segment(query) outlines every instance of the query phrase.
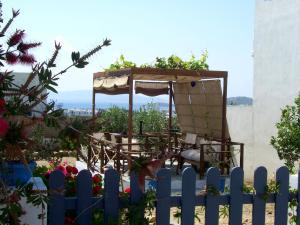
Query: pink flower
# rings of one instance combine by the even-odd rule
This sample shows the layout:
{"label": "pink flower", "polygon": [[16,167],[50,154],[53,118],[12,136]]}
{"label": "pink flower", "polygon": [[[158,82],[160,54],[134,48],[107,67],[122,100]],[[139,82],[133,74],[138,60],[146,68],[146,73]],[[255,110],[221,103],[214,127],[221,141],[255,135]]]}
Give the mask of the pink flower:
{"label": "pink flower", "polygon": [[18,56],[16,54],[9,52],[6,54],[6,62],[11,65],[13,65],[17,63],[18,61]]}
{"label": "pink flower", "polygon": [[26,64],[30,65],[34,63],[36,61],[33,55],[27,54],[23,54],[19,56],[19,59],[22,64]]}
{"label": "pink flower", "polygon": [[9,46],[13,46],[19,43],[20,42],[21,42],[25,35],[25,32],[21,30],[16,30],[16,31],[9,39],[7,43]]}
{"label": "pink flower", "polygon": [[34,48],[41,45],[41,44],[40,42],[36,43],[27,43],[21,42],[18,46],[17,48],[20,52],[25,53],[29,50],[29,49]]}
{"label": "pink flower", "polygon": [[2,138],[7,134],[9,127],[9,125],[7,121],[2,118],[0,118],[0,138]]}
{"label": "pink flower", "polygon": [[5,110],[5,105],[6,103],[4,99],[0,99],[0,114],[4,112]]}

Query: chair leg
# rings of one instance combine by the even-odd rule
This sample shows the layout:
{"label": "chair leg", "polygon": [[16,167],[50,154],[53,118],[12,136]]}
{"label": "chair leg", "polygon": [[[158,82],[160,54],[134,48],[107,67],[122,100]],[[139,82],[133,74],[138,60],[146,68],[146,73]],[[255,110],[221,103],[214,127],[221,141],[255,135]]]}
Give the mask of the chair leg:
{"label": "chair leg", "polygon": [[178,164],[176,169],[176,173],[178,176],[179,172],[179,168],[181,172],[182,170],[184,160],[180,155],[178,159]]}

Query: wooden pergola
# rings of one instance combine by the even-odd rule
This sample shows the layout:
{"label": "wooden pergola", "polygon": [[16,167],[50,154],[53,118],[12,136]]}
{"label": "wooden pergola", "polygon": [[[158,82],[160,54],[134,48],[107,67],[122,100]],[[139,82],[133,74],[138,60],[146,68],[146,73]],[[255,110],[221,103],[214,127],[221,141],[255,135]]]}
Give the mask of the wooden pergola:
{"label": "wooden pergola", "polygon": [[[169,92],[169,107],[168,130],[168,137],[169,147],[170,149],[172,126],[172,114],[173,82],[181,82],[183,83],[211,79],[221,79],[223,83],[222,92],[223,92],[222,101],[222,116],[221,125],[222,129],[221,142],[224,143],[227,141],[226,133],[227,125],[226,116],[227,94],[227,85],[228,73],[225,71],[215,71],[207,70],[197,71],[178,69],[168,69],[146,68],[131,68],[127,69],[122,69],[114,71],[98,72],[93,75],[93,83],[100,81],[101,85],[101,88],[93,86],[93,98],[92,103],[93,117],[95,117],[95,98],[97,93],[101,93],[113,95],[118,94],[129,94],[128,101],[129,105],[128,110],[128,139],[129,149],[132,142],[133,134],[133,103],[134,81],[163,82],[168,84]],[[117,85],[123,82],[123,85]]]}

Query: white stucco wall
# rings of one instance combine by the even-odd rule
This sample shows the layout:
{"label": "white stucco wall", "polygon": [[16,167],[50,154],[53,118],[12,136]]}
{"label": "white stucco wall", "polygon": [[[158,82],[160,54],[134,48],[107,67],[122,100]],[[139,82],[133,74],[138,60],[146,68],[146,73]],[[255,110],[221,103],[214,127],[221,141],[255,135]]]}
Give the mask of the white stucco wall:
{"label": "white stucco wall", "polygon": [[286,105],[292,103],[300,90],[300,0],[256,0],[254,40],[254,56],[253,109],[253,142],[254,140],[253,153],[254,157],[253,166],[265,165],[269,171],[275,171],[282,163],[279,159],[276,152],[270,144],[270,140],[271,136],[276,134],[275,123],[280,120],[281,111],[280,109]]}
{"label": "white stucco wall", "polygon": [[[13,72],[14,78],[14,79],[13,83],[19,86],[23,85],[26,82],[29,75],[29,73],[15,72]],[[41,103],[34,107],[34,110],[41,112],[43,112],[45,110],[45,106]],[[31,87],[35,86],[39,84],[39,80],[37,76],[32,80],[32,81],[29,86],[30,87]],[[33,113],[34,116],[40,116],[40,113]],[[45,91],[42,93],[44,94],[47,92]],[[25,101],[28,98],[24,98]]]}
{"label": "white stucco wall", "polygon": [[[242,106],[227,106],[227,121],[230,135],[233,141],[241,142],[245,144],[244,149],[244,167],[245,177],[247,180],[251,180],[253,176],[253,163],[254,159],[253,148],[253,106],[240,105]],[[239,155],[236,155],[237,159],[239,159]]]}

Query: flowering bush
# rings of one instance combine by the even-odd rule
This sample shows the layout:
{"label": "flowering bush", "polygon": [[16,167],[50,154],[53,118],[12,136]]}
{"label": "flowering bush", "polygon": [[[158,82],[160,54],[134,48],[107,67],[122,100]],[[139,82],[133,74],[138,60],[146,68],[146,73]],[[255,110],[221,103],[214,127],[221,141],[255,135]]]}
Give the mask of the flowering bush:
{"label": "flowering bush", "polygon": [[[31,50],[41,45],[41,42],[29,42],[25,40],[26,32],[22,29],[18,29],[10,36],[6,37],[7,32],[13,22],[20,14],[19,10],[12,10],[12,16],[3,27],[0,31],[0,38],[5,41],[0,45],[0,128],[0,151],[1,157],[10,160],[21,160],[25,162],[24,149],[26,149],[27,156],[30,155],[30,150],[34,148],[34,143],[31,136],[32,130],[37,124],[42,124],[51,127],[60,127],[63,119],[63,110],[56,108],[54,102],[46,102],[49,91],[57,93],[56,89],[58,77],[65,73],[72,67],[83,68],[88,64],[87,60],[93,55],[104,47],[110,45],[110,40],[106,39],[99,45],[87,53],[81,56],[79,52],[72,52],[71,57],[72,62],[71,65],[57,73],[52,73],[52,68],[56,67],[55,61],[62,46],[55,42],[54,51],[50,59],[43,62],[36,62],[34,55],[30,53]],[[5,67],[18,64],[27,65],[32,67],[32,71],[28,75],[27,80],[21,85],[16,82],[16,78],[12,71],[7,71]],[[44,106],[41,112],[35,107],[40,104]],[[33,80],[38,80],[39,84],[33,84]],[[0,26],[3,21],[1,13],[0,18]],[[2,5],[0,2],[0,12]]]}

